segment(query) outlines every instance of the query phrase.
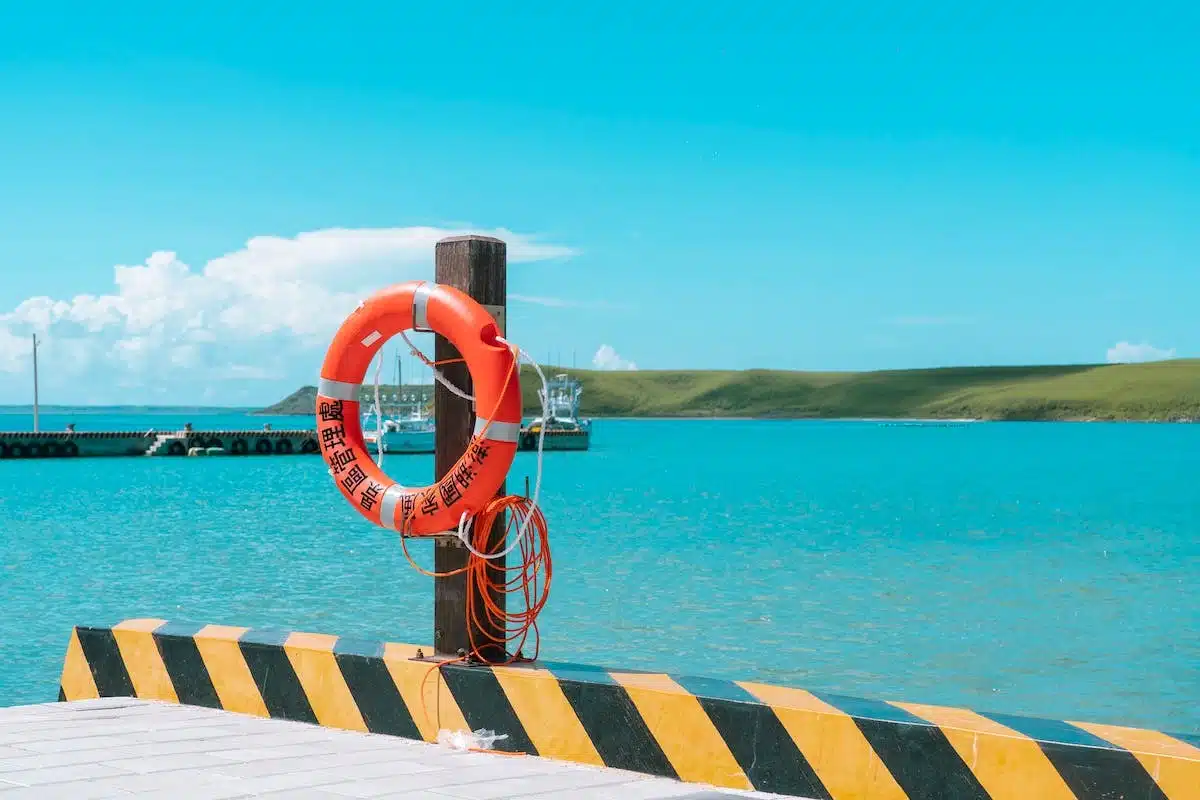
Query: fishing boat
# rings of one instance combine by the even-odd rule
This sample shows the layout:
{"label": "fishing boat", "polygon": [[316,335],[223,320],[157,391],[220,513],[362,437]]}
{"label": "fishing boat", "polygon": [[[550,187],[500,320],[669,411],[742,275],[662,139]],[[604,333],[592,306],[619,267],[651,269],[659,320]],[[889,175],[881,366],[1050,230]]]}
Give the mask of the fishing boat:
{"label": "fishing boat", "polygon": [[369,407],[363,416],[364,443],[371,454],[379,453],[379,440],[382,439],[383,454],[425,454],[435,452],[435,425],[424,396],[416,394],[397,394],[390,397],[392,403],[379,411],[382,424],[375,416],[375,409]]}
{"label": "fishing boat", "polygon": [[422,391],[406,391],[403,382],[403,368],[401,355],[397,355],[394,390],[384,392],[381,396],[378,409],[373,403],[368,405],[362,420],[364,440],[368,452],[378,455],[381,441],[383,454],[427,454],[435,452],[435,422],[430,410],[432,394]]}
{"label": "fishing boat", "polygon": [[537,450],[539,436],[544,428],[543,450],[588,450],[590,442],[591,419],[580,418],[579,412],[582,390],[581,382],[562,372],[547,382],[546,390],[538,389],[539,397],[549,413],[545,419],[540,416],[532,418],[522,431],[519,446],[521,450]]}

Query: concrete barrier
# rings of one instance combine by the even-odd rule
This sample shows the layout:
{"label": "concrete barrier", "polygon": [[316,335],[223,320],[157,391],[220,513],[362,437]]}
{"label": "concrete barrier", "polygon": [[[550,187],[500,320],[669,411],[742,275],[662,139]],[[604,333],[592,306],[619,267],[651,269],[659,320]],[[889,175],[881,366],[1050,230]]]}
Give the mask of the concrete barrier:
{"label": "concrete barrier", "polygon": [[417,647],[316,634],[139,619],[108,627],[76,627],[71,634],[61,679],[60,700],[126,696],[213,707],[340,728],[435,741],[438,730],[489,729],[508,735],[496,748],[721,786],[836,800],[1008,800],[1193,799],[1200,797],[1200,738],[1115,726],[980,713],[954,708],[869,700],[759,684],[553,663],[496,667],[419,660]]}

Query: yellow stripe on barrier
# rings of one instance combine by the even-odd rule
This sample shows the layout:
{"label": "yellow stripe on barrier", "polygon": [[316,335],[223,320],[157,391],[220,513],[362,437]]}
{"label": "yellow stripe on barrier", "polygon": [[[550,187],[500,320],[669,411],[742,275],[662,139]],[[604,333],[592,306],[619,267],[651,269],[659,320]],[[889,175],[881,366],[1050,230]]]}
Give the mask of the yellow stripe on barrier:
{"label": "yellow stripe on barrier", "polygon": [[64,661],[64,665],[60,685],[65,700],[70,701],[90,699],[95,699],[99,697],[99,693],[78,637],[77,632],[73,627]]}
{"label": "yellow stripe on barrier", "polygon": [[269,718],[269,713],[238,645],[238,639],[249,629],[240,627],[208,625],[195,634],[193,638],[223,708],[227,710]]}
{"label": "yellow stripe on barrier", "polygon": [[651,733],[682,780],[750,791],[753,787],[727,745],[696,697],[685,690],[667,675],[659,674],[609,672],[610,676],[625,689]]}
{"label": "yellow stripe on barrier", "polygon": [[175,703],[179,701],[160,653],[153,637],[153,631],[165,624],[167,620],[155,619],[131,619],[112,627],[112,634],[132,683],[137,697]]}
{"label": "yellow stripe on barrier", "polygon": [[805,691],[748,682],[736,682],[744,689],[770,707],[829,792],[834,800],[908,800],[907,796],[850,716]]}
{"label": "yellow stripe on barrier", "polygon": [[1182,741],[1156,731],[1082,722],[1071,722],[1071,724],[1113,744],[1130,751],[1152,777],[1169,800],[1193,800],[1200,797],[1200,749]]}
{"label": "yellow stripe on barrier", "polygon": [[891,702],[896,706],[939,727],[956,751],[994,800],[1026,800],[1031,797],[1040,800],[1075,800],[1074,794],[1037,743],[1025,735],[969,710],[919,704]]}
{"label": "yellow stripe on barrier", "polygon": [[289,635],[283,647],[315,715],[320,724],[330,727],[366,732],[367,727],[332,652],[338,637],[330,635],[294,632]]}
{"label": "yellow stripe on barrier", "polygon": [[428,742],[436,742],[438,729],[459,730],[471,730],[451,693],[441,678],[440,672],[433,663],[412,661],[416,656],[417,647],[392,643],[386,643],[384,651],[384,662],[422,737]]}
{"label": "yellow stripe on barrier", "polygon": [[494,667],[493,672],[508,700],[539,755],[603,767],[603,761],[555,677],[547,670],[519,667]]}

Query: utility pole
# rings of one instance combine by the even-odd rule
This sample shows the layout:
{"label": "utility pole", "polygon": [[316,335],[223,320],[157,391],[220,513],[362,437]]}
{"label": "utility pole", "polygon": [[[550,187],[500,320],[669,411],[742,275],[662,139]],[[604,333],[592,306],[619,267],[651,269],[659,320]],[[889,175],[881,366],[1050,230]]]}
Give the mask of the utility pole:
{"label": "utility pole", "polygon": [[33,373],[33,432],[39,432],[39,401],[38,378],[38,360],[37,355],[38,343],[36,334],[32,334]]}

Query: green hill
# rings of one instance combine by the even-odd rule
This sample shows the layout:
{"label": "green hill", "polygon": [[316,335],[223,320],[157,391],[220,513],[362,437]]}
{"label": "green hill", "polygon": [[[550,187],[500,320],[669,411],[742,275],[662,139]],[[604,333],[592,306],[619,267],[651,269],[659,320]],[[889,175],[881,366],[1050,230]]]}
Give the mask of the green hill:
{"label": "green hill", "polygon": [[[727,416],[777,418],[966,418],[1019,420],[1155,420],[1200,419],[1200,359],[1135,364],[1016,367],[971,367],[864,372],[724,371],[646,371],[612,372],[550,368],[555,373],[568,373],[584,383],[581,413],[586,416],[671,417]],[[260,414],[313,414],[316,387],[306,386]],[[520,374],[527,414],[537,412],[537,378],[527,367]],[[406,391],[430,391],[427,387],[405,387]]]}

